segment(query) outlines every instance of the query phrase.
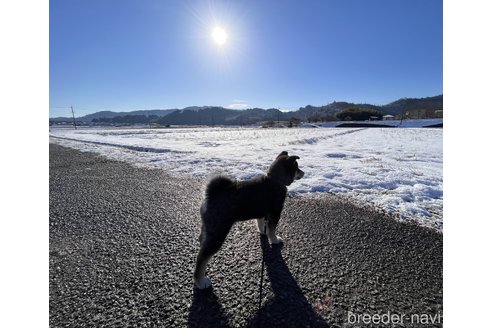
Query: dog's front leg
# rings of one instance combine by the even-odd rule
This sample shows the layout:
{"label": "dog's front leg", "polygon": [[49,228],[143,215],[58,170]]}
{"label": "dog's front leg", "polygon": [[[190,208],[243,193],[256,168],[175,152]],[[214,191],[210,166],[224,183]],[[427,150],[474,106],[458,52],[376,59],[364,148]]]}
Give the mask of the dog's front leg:
{"label": "dog's front leg", "polygon": [[264,235],[265,233],[265,218],[258,218],[257,221],[257,226],[258,230],[260,233],[260,234]]}
{"label": "dog's front leg", "polygon": [[269,240],[270,244],[278,244],[283,243],[283,241],[280,237],[276,235],[276,229],[280,216],[274,215],[268,217],[267,226],[267,236]]}

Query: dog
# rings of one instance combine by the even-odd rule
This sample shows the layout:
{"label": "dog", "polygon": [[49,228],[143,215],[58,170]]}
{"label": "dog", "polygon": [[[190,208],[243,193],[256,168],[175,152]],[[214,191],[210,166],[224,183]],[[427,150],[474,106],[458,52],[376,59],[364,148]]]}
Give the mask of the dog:
{"label": "dog", "polygon": [[298,168],[298,156],[289,156],[287,151],[282,151],[270,166],[266,176],[260,176],[251,180],[241,181],[236,181],[224,176],[218,176],[209,181],[205,191],[205,197],[200,209],[202,224],[199,238],[200,248],[197,257],[193,278],[195,286],[200,289],[211,287],[211,280],[205,276],[206,265],[214,254],[218,252],[235,222],[256,219],[259,232],[263,234],[265,230],[270,244],[278,244],[282,242],[281,238],[276,235],[276,228],[280,218],[287,192],[287,188],[293,181],[304,177],[304,172]]}

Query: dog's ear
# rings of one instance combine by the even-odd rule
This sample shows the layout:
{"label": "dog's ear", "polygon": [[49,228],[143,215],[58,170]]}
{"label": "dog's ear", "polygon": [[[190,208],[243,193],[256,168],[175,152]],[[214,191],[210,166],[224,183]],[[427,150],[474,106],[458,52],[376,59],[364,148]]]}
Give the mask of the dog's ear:
{"label": "dog's ear", "polygon": [[297,160],[301,158],[298,156],[291,156],[290,155],[289,160]]}
{"label": "dog's ear", "polygon": [[282,151],[277,157],[277,158],[281,156],[288,156],[288,152],[286,151]]}

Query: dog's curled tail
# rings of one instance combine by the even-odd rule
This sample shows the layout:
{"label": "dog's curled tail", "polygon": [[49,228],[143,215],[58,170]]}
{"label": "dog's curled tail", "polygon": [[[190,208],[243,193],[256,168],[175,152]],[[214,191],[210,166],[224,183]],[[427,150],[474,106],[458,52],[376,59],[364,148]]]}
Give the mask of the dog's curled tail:
{"label": "dog's curled tail", "polygon": [[212,197],[220,192],[234,188],[236,185],[236,181],[226,176],[217,176],[213,178],[212,178],[207,185],[205,192],[205,195],[207,198]]}

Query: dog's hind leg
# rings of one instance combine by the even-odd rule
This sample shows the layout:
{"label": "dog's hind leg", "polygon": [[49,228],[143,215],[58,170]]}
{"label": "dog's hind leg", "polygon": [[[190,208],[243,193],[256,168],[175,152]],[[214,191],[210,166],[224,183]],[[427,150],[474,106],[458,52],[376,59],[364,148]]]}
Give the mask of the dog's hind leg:
{"label": "dog's hind leg", "polygon": [[210,287],[211,285],[211,280],[207,277],[205,275],[206,266],[212,256],[211,254],[207,256],[205,252],[201,248],[197,257],[197,260],[194,274],[193,278],[195,286],[200,289],[204,289]]}
{"label": "dog's hind leg", "polygon": [[198,239],[199,241],[200,247],[202,244],[202,243],[204,235],[204,226],[202,225],[201,231]]}
{"label": "dog's hind leg", "polygon": [[225,240],[230,229],[233,225],[228,225],[219,228],[211,232],[207,232],[206,229],[202,230],[201,238],[201,244],[197,259],[196,265],[193,277],[194,283],[197,288],[202,289],[207,288],[211,286],[211,282],[209,278],[205,276],[205,273],[207,264],[211,258],[220,248]]}

